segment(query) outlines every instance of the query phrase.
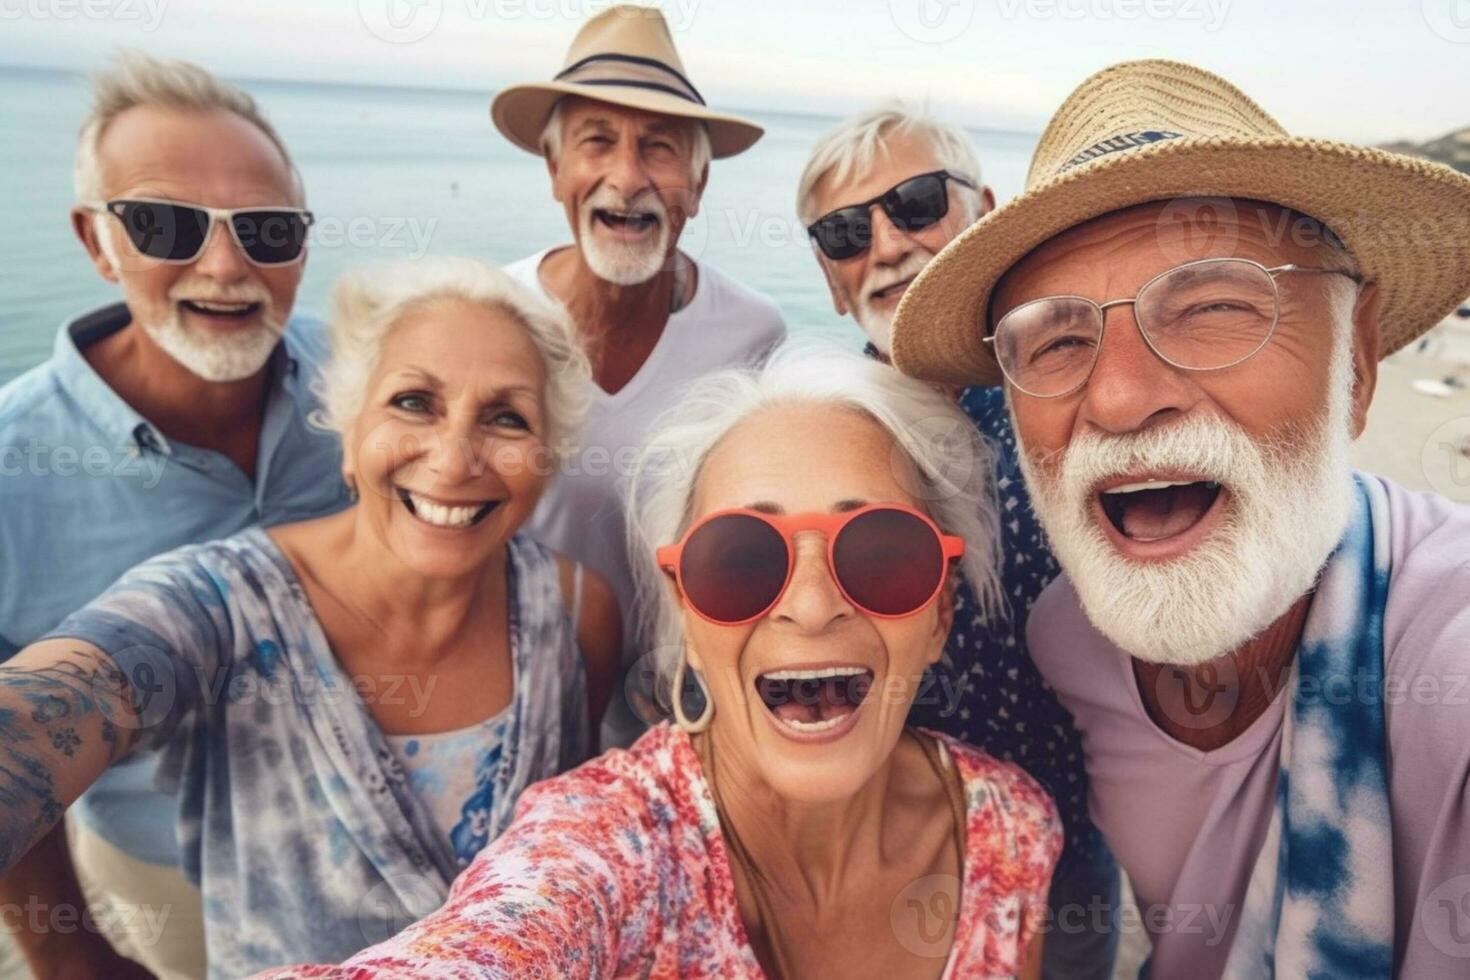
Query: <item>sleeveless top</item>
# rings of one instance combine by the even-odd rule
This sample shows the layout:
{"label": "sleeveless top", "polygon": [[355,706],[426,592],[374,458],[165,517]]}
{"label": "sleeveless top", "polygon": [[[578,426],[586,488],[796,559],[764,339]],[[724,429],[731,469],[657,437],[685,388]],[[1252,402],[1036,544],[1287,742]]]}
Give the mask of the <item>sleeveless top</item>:
{"label": "sleeveless top", "polygon": [[[497,807],[496,780],[506,754],[504,742],[509,729],[513,704],[508,704],[491,717],[459,729],[438,733],[385,736],[416,794],[425,802],[437,827],[450,842],[460,868],[465,866],[491,838],[492,818],[508,812],[505,807]],[[583,566],[579,563],[574,566],[570,619],[573,638],[579,626]],[[525,671],[516,665],[515,693],[523,691]]]}

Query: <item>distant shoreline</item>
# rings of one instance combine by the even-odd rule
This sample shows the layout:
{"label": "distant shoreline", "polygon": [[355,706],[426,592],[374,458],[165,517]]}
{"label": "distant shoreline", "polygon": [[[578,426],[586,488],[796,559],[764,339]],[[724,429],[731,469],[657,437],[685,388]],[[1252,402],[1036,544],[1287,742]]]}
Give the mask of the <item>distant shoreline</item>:
{"label": "distant shoreline", "polygon": [[[227,79],[243,86],[272,88],[303,87],[343,92],[375,91],[416,95],[461,97],[467,95],[480,95],[488,101],[498,89],[493,86],[468,85],[461,87],[448,87],[440,85],[390,85],[367,82],[224,75]],[[775,118],[800,122],[836,124],[844,118],[843,114],[784,110],[765,107],[730,105],[726,111],[749,116]],[[5,63],[0,65],[0,73],[9,72],[42,76],[71,76],[82,80],[93,69],[66,66]],[[1006,127],[965,125],[965,129],[971,132],[1023,138],[1033,140],[1039,139],[1040,130],[1017,129]]]}

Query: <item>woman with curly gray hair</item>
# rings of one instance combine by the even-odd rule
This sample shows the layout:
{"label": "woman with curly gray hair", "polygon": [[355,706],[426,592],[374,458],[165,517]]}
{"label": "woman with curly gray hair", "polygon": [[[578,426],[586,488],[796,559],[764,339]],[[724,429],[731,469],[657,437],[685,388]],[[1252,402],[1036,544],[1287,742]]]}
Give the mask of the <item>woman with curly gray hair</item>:
{"label": "woman with curly gray hair", "polygon": [[[241,534],[164,554],[129,571],[107,592],[12,659],[0,680],[0,727],[29,774],[23,787],[14,769],[0,775],[0,788],[13,802],[0,817],[0,870],[15,860],[110,763],[134,751],[163,751],[162,774],[180,789],[179,831],[184,864],[204,893],[209,974],[230,978],[300,959],[342,959],[442,904],[454,876],[506,826],[523,789],[583,761],[609,692],[621,640],[617,606],[606,583],[518,533],[576,434],[590,369],[564,315],[494,268],[467,259],[432,259],[351,276],[337,288],[331,359],[321,382],[323,424],[343,439],[343,471],[356,503],[333,516]],[[60,712],[69,720],[65,738],[46,738]]]}
{"label": "woman with curly gray hair", "polygon": [[554,976],[564,978],[676,977],[697,980],[850,976],[971,978],[1038,975],[1047,886],[1062,840],[1052,801],[1023,771],[948,737],[908,727],[907,717],[925,667],[939,657],[953,619],[953,575],[961,568],[978,594],[996,602],[996,515],[989,450],[950,399],[869,359],[830,348],[799,346],[778,350],[764,369],[723,372],[697,382],[652,434],[632,473],[633,554],[668,650],[670,673],[693,677],[705,695],[696,709],[673,683],[674,724],[658,724],[628,751],[614,751],[527,791],[513,825],[474,860],[441,910],[340,967],[294,968],[275,977]]}

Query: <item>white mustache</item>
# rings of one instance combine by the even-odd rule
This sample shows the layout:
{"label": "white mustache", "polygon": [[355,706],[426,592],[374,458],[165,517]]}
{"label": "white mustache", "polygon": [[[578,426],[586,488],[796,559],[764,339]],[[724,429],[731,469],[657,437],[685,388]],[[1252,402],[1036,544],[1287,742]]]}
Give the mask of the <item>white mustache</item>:
{"label": "white mustache", "polygon": [[878,292],[891,286],[917,276],[933,257],[933,253],[926,251],[916,251],[910,253],[899,265],[890,269],[875,269],[865,279],[862,289],[862,297],[867,298]]}
{"label": "white mustache", "polygon": [[266,307],[271,306],[271,296],[264,286],[257,282],[245,282],[228,285],[197,277],[190,278],[186,277],[175,283],[169,290],[168,297],[173,302],[185,301],[223,303],[258,303]]}
{"label": "white mustache", "polygon": [[628,200],[610,188],[605,186],[600,188],[584,202],[582,210],[584,218],[590,219],[592,211],[605,210],[627,212],[640,211],[653,214],[662,226],[667,223],[667,208],[653,191],[645,191]]}
{"label": "white mustache", "polygon": [[1292,441],[1289,433],[1267,442],[1256,442],[1239,427],[1220,418],[1194,416],[1162,427],[1121,435],[1104,435],[1085,431],[1068,446],[1056,471],[1059,485],[1066,498],[1076,503],[1085,502],[1098,486],[1111,478],[1180,473],[1225,484],[1249,484],[1262,476]]}

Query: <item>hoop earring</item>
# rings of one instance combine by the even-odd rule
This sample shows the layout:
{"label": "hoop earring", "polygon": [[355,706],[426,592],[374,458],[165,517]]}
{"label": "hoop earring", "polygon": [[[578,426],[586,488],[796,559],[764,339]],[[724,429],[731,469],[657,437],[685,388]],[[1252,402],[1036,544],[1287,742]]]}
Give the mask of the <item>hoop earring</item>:
{"label": "hoop earring", "polygon": [[687,655],[681,650],[674,678],[671,701],[676,724],[685,732],[691,735],[700,733],[707,729],[712,720],[714,709],[713,702],[706,687],[696,672],[696,681],[704,696],[704,709],[699,717],[691,721],[685,714],[683,703],[684,682],[687,665]]}

